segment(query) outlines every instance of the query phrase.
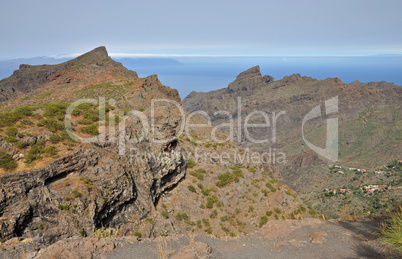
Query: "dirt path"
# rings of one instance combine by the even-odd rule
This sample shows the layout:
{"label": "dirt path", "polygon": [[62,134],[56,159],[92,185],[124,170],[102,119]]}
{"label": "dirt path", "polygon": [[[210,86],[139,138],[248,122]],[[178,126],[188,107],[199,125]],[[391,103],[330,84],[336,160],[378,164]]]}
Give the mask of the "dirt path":
{"label": "dirt path", "polygon": [[322,221],[315,219],[272,221],[255,233],[240,238],[227,241],[206,236],[197,236],[193,239],[187,236],[150,239],[139,242],[122,244],[108,254],[106,258],[215,258],[340,258],[399,258],[397,254],[392,255],[389,251],[381,247],[376,240],[379,230],[379,220],[372,219],[354,222],[346,221]]}

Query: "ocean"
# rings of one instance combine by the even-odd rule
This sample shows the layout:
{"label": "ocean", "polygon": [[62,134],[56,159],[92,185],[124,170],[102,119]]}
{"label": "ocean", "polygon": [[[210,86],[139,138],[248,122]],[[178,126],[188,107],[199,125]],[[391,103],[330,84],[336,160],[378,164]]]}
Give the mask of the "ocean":
{"label": "ocean", "polygon": [[161,62],[161,59],[147,60],[145,66],[143,59],[132,60],[128,59],[116,60],[123,63],[123,65],[132,70],[137,71],[140,77],[144,77],[153,74],[157,74],[162,83],[178,90],[182,99],[186,97],[191,91],[204,92],[224,88],[235,79],[238,74],[247,69],[254,66],[259,65],[261,70],[262,75],[269,75],[278,80],[285,76],[297,73],[322,80],[331,77],[336,77],[347,83],[357,80],[362,82],[379,81],[393,82],[397,85],[402,85],[402,56],[370,56],[368,57],[272,57],[238,58],[187,58],[175,59],[174,62]]}
{"label": "ocean", "polygon": [[[307,76],[319,79],[325,79],[329,77],[336,77],[347,83],[357,80],[362,82],[379,81],[393,82],[397,85],[402,85],[402,55],[380,55],[376,56],[352,57],[231,57],[215,57],[179,58],[175,59],[167,58],[142,58],[134,59],[130,58],[116,59],[129,69],[136,71],[141,78],[156,73],[162,83],[178,90],[182,100],[192,91],[203,92],[224,88],[235,79],[238,74],[251,67],[259,65],[263,75],[269,75],[278,80],[288,75],[299,73],[303,76]],[[0,79],[10,76],[18,67],[21,63],[34,65],[41,64],[55,64],[67,61],[67,59],[57,59],[45,57],[0,61]]]}

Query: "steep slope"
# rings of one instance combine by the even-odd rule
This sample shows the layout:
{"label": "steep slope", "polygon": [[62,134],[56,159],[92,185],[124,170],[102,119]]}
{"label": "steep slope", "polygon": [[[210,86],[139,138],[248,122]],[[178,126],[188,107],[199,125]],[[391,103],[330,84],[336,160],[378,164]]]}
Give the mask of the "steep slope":
{"label": "steep slope", "polygon": [[[286,155],[286,163],[276,160],[276,168],[279,169],[287,184],[299,191],[311,191],[324,175],[328,164],[334,163],[314,153],[306,153],[309,149],[303,140],[302,129],[304,116],[318,105],[324,106],[324,102],[338,96],[338,113],[334,113],[331,118],[337,117],[339,122],[339,160],[335,162],[345,166],[367,168],[378,166],[400,158],[402,153],[401,138],[401,123],[402,87],[389,87],[393,84],[377,83],[370,83],[366,86],[355,87],[356,82],[351,85],[345,84],[337,78],[329,78],[325,80],[319,80],[297,74],[287,76],[275,82],[272,77],[262,76],[258,66],[241,73],[227,88],[205,93],[199,93],[193,92],[183,100],[183,105],[189,113],[200,110],[208,113],[214,126],[229,122],[228,116],[214,113],[220,111],[226,111],[231,114],[234,120],[234,140],[240,140],[239,144],[245,147],[250,147],[264,153],[271,148]],[[324,148],[326,143],[326,123],[325,118],[309,120],[304,126],[304,137],[314,145]],[[244,122],[247,115],[251,114],[249,123],[265,123],[265,117],[251,113],[260,110],[268,115],[270,126],[265,128],[252,128],[248,129],[252,139],[262,140],[268,138],[268,142],[262,143],[256,143],[247,138],[244,129]],[[302,165],[297,166],[292,165],[297,160],[304,161]],[[241,121],[239,125],[239,104],[241,108]],[[222,127],[222,131],[229,132],[229,127]],[[241,131],[238,130],[240,124]]]}
{"label": "steep slope", "polygon": [[[149,110],[145,110],[148,96],[175,100],[179,100],[177,92],[161,84],[155,76],[142,79],[138,78],[135,72],[126,69],[109,58],[104,46],[60,65],[23,67],[11,77],[2,81],[4,92],[12,86],[18,86],[15,95],[8,95],[2,107],[3,111],[0,115],[0,125],[2,129],[0,140],[2,168],[0,170],[0,238],[2,242],[11,238],[31,238],[43,236],[40,245],[49,244],[61,238],[77,235],[90,235],[103,226],[121,228],[124,232],[133,234],[136,228],[151,211],[155,210],[154,205],[164,191],[175,186],[185,176],[186,164],[175,139],[164,143],[155,143],[151,138],[160,137],[174,137],[180,119],[171,108],[163,104],[156,107],[156,116],[160,116],[159,124],[164,126],[152,135],[149,131],[142,131],[142,125],[135,117],[125,116],[131,107],[142,107],[144,114],[149,117]],[[85,144],[68,135],[68,128],[65,119],[70,102],[76,101],[80,96],[105,99],[75,107],[71,117],[72,132],[81,137],[96,137],[91,141]],[[122,98],[115,101],[108,99],[120,93]],[[124,125],[123,133],[119,131],[119,125]],[[122,138],[117,142],[119,133],[122,133]],[[155,233],[163,230],[156,228]],[[102,110],[107,113],[102,116]]]}

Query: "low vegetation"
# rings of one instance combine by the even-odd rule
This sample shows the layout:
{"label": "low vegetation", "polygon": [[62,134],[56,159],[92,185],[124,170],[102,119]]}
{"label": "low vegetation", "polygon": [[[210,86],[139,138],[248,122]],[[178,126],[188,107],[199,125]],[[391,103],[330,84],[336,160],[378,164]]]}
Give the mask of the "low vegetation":
{"label": "low vegetation", "polygon": [[6,170],[11,170],[17,167],[17,165],[15,161],[14,160],[11,155],[6,152],[2,151],[0,151],[0,168],[2,168]]}
{"label": "low vegetation", "polygon": [[388,226],[381,232],[383,236],[379,239],[382,241],[386,244],[391,246],[394,247],[401,252],[402,252],[402,207],[399,207],[398,211],[394,213],[393,214],[390,219],[389,222]]}

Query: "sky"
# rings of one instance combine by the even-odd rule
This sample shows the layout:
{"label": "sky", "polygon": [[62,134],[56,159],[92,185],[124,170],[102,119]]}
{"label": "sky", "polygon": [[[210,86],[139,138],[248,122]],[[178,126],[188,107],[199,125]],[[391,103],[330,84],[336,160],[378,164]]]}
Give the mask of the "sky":
{"label": "sky", "polygon": [[402,54],[402,0],[326,0],[312,1],[290,0],[285,1],[255,0],[240,1],[236,0],[205,0],[201,1],[181,0],[128,1],[118,0],[113,1],[95,0],[78,1],[42,0],[18,0],[12,1],[0,0],[0,60],[41,56],[67,56],[86,52],[98,46],[106,46],[109,52],[122,57],[131,55],[180,56],[200,56],[204,55],[241,56],[352,56],[384,54]]}

